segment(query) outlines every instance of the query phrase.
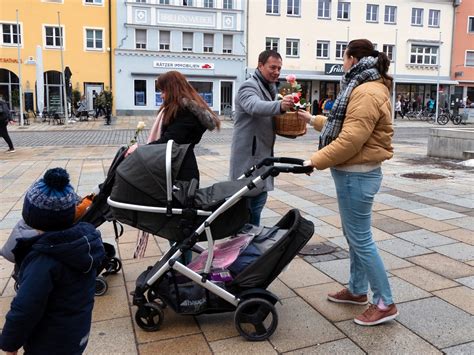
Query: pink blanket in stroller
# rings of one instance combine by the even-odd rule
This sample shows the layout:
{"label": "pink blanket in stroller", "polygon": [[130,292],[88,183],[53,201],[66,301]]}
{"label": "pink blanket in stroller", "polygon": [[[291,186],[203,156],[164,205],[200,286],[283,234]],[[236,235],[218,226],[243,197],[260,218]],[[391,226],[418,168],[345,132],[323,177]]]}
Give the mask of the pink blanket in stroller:
{"label": "pink blanket in stroller", "polygon": [[[247,247],[253,238],[255,234],[241,234],[227,241],[218,244],[214,246],[214,256],[211,269],[214,270],[220,270],[225,269],[235,261],[241,252],[243,250]],[[186,266],[197,273],[203,272],[208,255],[208,251],[207,250],[203,252],[189,264]]]}

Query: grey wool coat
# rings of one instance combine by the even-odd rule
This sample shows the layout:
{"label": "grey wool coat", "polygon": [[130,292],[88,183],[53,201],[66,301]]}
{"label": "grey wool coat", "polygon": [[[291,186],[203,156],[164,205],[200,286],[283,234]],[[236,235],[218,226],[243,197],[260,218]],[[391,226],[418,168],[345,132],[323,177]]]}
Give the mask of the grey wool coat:
{"label": "grey wool coat", "polygon": [[[273,148],[275,140],[275,133],[273,120],[273,116],[280,114],[280,102],[275,99],[264,85],[256,79],[255,74],[244,82],[238,91],[235,102],[235,118],[231,148],[230,167],[230,180],[237,180],[244,172],[264,158],[273,156]],[[273,190],[273,177],[268,177],[265,182],[263,191],[269,191]],[[255,176],[265,170],[265,167],[253,174]]]}

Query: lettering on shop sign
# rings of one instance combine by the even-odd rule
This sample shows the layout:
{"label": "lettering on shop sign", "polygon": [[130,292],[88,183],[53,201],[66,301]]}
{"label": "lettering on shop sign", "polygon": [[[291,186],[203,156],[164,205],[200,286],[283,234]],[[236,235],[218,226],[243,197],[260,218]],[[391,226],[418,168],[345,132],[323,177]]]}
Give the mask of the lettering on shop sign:
{"label": "lettering on shop sign", "polygon": [[205,27],[215,27],[215,18],[214,14],[208,14],[204,13],[200,14],[193,14],[193,15],[161,10],[158,15],[158,24],[186,25],[187,26],[191,25]]}
{"label": "lettering on shop sign", "polygon": [[344,74],[343,65],[344,64],[325,64],[325,74],[328,75],[342,75]]}
{"label": "lettering on shop sign", "polygon": [[[18,59],[12,58],[6,58],[0,57],[0,62],[5,63],[18,63]],[[20,63],[22,62],[20,59]]]}
{"label": "lettering on shop sign", "polygon": [[199,63],[177,62],[172,62],[154,61],[153,63],[153,67],[157,68],[172,69],[181,69],[202,70],[213,70],[214,68],[214,63]]}

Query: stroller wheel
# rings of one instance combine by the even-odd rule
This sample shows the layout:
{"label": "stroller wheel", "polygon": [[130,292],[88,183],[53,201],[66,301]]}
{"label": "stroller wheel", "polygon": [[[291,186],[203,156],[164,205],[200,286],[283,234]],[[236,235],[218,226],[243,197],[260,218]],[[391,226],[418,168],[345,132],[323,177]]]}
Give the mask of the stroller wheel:
{"label": "stroller wheel", "polygon": [[235,326],[241,336],[250,341],[263,341],[270,337],[276,329],[278,324],[278,315],[276,309],[273,304],[266,300],[261,298],[252,298],[242,301],[237,308],[234,317]]}
{"label": "stroller wheel", "polygon": [[106,281],[103,277],[99,276],[97,278],[96,276],[95,289],[95,296],[100,296],[104,295],[107,291],[108,289],[108,285]]}
{"label": "stroller wheel", "polygon": [[109,262],[109,265],[107,269],[109,274],[115,274],[119,272],[122,268],[122,264],[121,260],[115,257],[112,257]]}
{"label": "stroller wheel", "polygon": [[142,329],[149,332],[160,330],[159,329],[164,319],[164,313],[161,307],[157,303],[153,302],[150,302],[140,306],[136,312],[135,316],[135,320],[138,326]]}

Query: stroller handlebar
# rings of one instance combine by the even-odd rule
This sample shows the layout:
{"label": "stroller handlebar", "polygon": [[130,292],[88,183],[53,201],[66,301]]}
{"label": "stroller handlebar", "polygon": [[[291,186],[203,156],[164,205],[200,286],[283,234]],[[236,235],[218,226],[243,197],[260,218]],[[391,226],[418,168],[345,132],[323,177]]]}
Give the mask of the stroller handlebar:
{"label": "stroller handlebar", "polygon": [[[250,177],[254,171],[264,166],[271,166],[271,168],[266,171],[262,174],[262,178],[264,179],[271,175],[272,176],[276,176],[280,173],[284,173],[305,174],[313,172],[313,167],[309,166],[303,166],[304,160],[295,158],[283,157],[269,157],[262,160],[247,171],[244,174],[245,177]],[[274,163],[285,164],[289,164],[294,166],[279,166],[277,165],[273,166]]]}

